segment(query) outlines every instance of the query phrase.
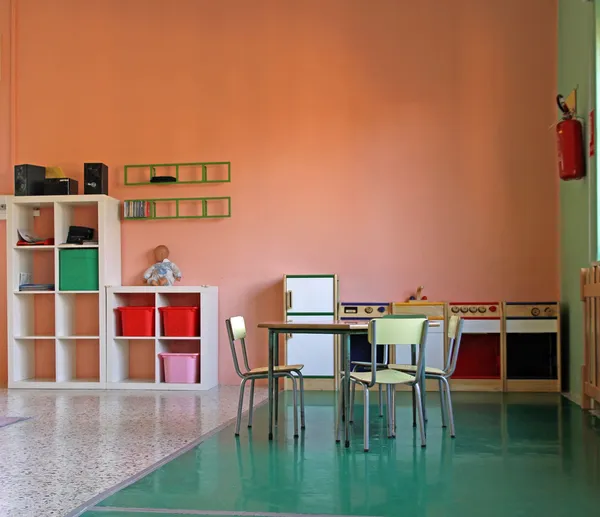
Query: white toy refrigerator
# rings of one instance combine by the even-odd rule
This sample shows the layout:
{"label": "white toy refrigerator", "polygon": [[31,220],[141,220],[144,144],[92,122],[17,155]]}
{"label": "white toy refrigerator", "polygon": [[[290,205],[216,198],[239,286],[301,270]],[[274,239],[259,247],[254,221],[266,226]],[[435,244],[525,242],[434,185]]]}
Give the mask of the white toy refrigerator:
{"label": "white toy refrigerator", "polygon": [[[326,323],[335,321],[338,317],[338,310],[339,292],[337,275],[284,275],[284,302],[285,320],[291,322],[321,322]],[[304,364],[302,372],[307,381],[305,389],[332,389],[332,384],[335,374],[335,336],[328,334],[287,334],[285,342],[285,364]]]}

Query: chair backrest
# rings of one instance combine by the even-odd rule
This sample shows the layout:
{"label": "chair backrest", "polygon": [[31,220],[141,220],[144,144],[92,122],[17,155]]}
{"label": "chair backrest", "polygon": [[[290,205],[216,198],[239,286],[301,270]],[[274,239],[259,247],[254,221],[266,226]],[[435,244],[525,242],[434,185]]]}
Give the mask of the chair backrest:
{"label": "chair backrest", "polygon": [[371,370],[372,378],[370,385],[372,386],[375,382],[376,372],[376,366],[375,362],[377,346],[394,345],[418,345],[417,377],[422,375],[425,361],[425,348],[427,339],[428,323],[428,319],[426,315],[416,314],[412,315],[398,315],[393,318],[379,318],[369,321],[368,338],[372,346],[372,366]]}
{"label": "chair backrest", "polygon": [[[246,336],[246,328],[244,318],[241,316],[234,316],[226,320],[226,326],[231,349],[234,366],[237,374],[241,377],[250,370],[246,348],[245,340]],[[241,370],[237,355],[236,342],[239,339],[245,371]]]}
{"label": "chair backrest", "polygon": [[451,376],[454,372],[456,368],[457,361],[462,335],[464,320],[460,316],[452,315],[448,322],[448,329],[447,333],[448,339],[448,354],[444,371],[447,376]]}

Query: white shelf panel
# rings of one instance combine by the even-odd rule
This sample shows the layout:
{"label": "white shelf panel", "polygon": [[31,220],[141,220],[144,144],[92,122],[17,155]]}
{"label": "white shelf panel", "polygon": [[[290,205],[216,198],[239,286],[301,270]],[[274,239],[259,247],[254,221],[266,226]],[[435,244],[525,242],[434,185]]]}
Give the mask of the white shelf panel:
{"label": "white shelf panel", "polygon": [[14,248],[16,250],[30,251],[37,250],[51,250],[55,249],[56,245],[41,245],[21,246],[15,245]]}
{"label": "white shelf panel", "polygon": [[113,339],[121,341],[136,340],[150,340],[154,341],[156,338],[153,336],[134,336],[136,337],[128,336],[117,336]]}
{"label": "white shelf panel", "polygon": [[64,243],[66,244],[61,244],[57,246],[60,249],[94,249],[99,248],[99,245],[87,244],[80,245],[76,244],[68,244]]}
{"label": "white shelf panel", "polygon": [[14,294],[21,295],[37,295],[50,294],[54,294],[57,292],[55,291],[48,291],[45,290],[41,291],[14,291]]}
{"label": "white shelf panel", "polygon": [[158,387],[155,381],[150,379],[124,379],[117,382],[108,382],[106,388],[108,389],[131,390],[154,390]]}
{"label": "white shelf panel", "polygon": [[55,336],[15,336],[14,339],[21,340],[53,340],[57,337]]}
{"label": "white shelf panel", "polygon": [[60,291],[55,291],[59,294],[67,294],[65,295],[72,294],[99,294],[100,291],[96,290],[81,290],[67,291],[61,290],[63,291],[58,290]]}
{"label": "white shelf panel", "polygon": [[159,336],[158,339],[162,341],[201,341],[201,336],[191,337],[177,336],[173,337],[165,336]]}
{"label": "white shelf panel", "polygon": [[106,195],[61,195],[57,196],[12,196],[12,202],[14,205],[21,206],[25,205],[34,207],[41,206],[52,206],[56,203],[69,206],[76,206],[95,205],[101,203],[114,202],[118,203],[119,201]]}
{"label": "white shelf panel", "polygon": [[206,384],[198,383],[188,384],[172,383],[160,382],[155,385],[155,389],[169,391],[173,390],[186,391],[198,391],[211,389],[212,386]]}
{"label": "white shelf panel", "polygon": [[201,285],[203,286],[168,286],[164,287],[156,286],[108,286],[112,293],[118,294],[139,293],[148,293],[152,294],[163,293],[169,294],[186,293],[197,293],[201,294],[208,291],[216,291],[218,286]]}
{"label": "white shelf panel", "polygon": [[56,339],[69,340],[99,340],[101,336],[90,336],[84,335],[78,336],[74,335],[76,336],[56,336]]}
{"label": "white shelf panel", "polygon": [[81,379],[65,382],[56,382],[50,379],[46,380],[30,379],[32,380],[15,381],[9,384],[9,388],[34,389],[104,389],[104,383],[102,383],[98,380],[89,380]]}

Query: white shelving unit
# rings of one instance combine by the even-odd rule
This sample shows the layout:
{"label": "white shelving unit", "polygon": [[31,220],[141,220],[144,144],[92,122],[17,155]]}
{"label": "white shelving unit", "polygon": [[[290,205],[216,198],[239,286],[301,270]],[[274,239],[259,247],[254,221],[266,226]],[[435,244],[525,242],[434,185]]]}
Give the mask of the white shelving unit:
{"label": "white shelving unit", "polygon": [[[208,390],[218,385],[218,288],[214,286],[173,286],[163,287],[141,286],[107,287],[107,389],[174,390]],[[187,384],[165,383],[162,362],[158,355],[164,352],[192,352],[200,354],[199,382]],[[199,335],[191,337],[168,337],[164,335],[159,308],[169,306],[198,306]],[[153,307],[153,336],[131,336],[123,337],[120,319],[117,307],[140,306]]]}
{"label": "white shelving unit", "polygon": [[[72,196],[7,196],[7,293],[8,331],[8,388],[104,389],[106,385],[106,306],[104,286],[121,284],[121,237],[118,200],[104,195],[76,195]],[[98,248],[98,290],[60,291],[60,250],[67,248]],[[78,246],[65,244],[70,226],[94,227],[97,245]],[[17,246],[18,229],[30,230],[44,238],[54,237],[54,245]],[[19,291],[21,273],[31,274],[33,282],[55,284],[54,291]]]}

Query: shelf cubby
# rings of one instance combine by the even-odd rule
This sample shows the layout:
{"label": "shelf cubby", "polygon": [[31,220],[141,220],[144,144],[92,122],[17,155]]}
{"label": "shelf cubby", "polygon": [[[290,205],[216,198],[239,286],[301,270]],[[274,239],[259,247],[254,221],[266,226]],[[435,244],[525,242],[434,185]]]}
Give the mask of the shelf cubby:
{"label": "shelf cubby", "polygon": [[[106,285],[119,285],[121,281],[121,245],[119,201],[104,195],[69,195],[63,196],[9,196],[7,201],[8,295],[8,330],[9,388],[104,389],[106,384]],[[72,290],[60,291],[60,270],[69,271],[70,264],[60,262],[64,248],[96,249],[98,254],[98,266],[83,268],[82,272],[94,275],[93,280],[79,290],[71,282]],[[70,226],[86,226],[94,229],[93,243],[82,245],[65,244]],[[38,246],[16,246],[18,228],[26,229],[43,238],[53,237],[53,244]],[[54,284],[54,291],[19,291],[19,273],[29,273],[32,283]],[[48,355],[52,355],[52,371],[40,371],[40,364],[49,365]],[[53,350],[47,354],[36,350]]]}
{"label": "shelf cubby", "polygon": [[[8,287],[18,293],[21,283],[51,284],[55,284],[55,265],[54,246],[45,246],[41,248],[35,247],[15,246],[15,248],[8,251],[12,256],[12,262],[14,265],[14,269],[11,273],[11,283]],[[27,279],[22,275],[27,275]]]}
{"label": "shelf cubby", "polygon": [[108,384],[118,383],[122,384],[133,383],[140,385],[145,384],[153,385],[156,381],[155,364],[155,338],[120,338],[108,343],[108,356],[112,361],[108,376]]}
{"label": "shelf cubby", "polygon": [[59,339],[99,339],[100,333],[100,322],[98,318],[90,318],[89,314],[99,314],[99,292],[61,292],[56,294],[56,334]]}
{"label": "shelf cubby", "polygon": [[[73,247],[80,248],[81,246],[76,244],[72,245],[66,242],[70,226],[76,226],[86,227],[94,229],[93,240],[98,240],[99,222],[99,207],[98,203],[87,203],[81,201],[70,203],[66,200],[65,202],[58,204],[55,210],[56,227],[55,238],[55,244],[60,247]],[[85,197],[83,196],[64,196],[67,197]]]}
{"label": "shelf cubby", "polygon": [[13,337],[19,339],[30,339],[38,337],[55,339],[55,296],[46,294],[30,294],[21,294],[14,296],[12,311],[16,321],[12,329]]}
{"label": "shelf cubby", "polygon": [[[158,312],[157,316],[158,320],[157,333],[157,337],[173,340],[189,340],[200,339],[198,335],[187,337],[188,336],[174,337],[165,335],[163,320],[160,312],[160,308],[169,307],[198,307],[200,310],[200,304],[201,298],[199,293],[190,293],[186,292],[178,293],[172,293],[168,292],[157,293],[157,306]],[[198,310],[197,316],[198,320],[196,323],[198,330],[201,328],[201,311]]]}
{"label": "shelf cubby", "polygon": [[100,352],[99,339],[56,339],[56,379],[58,383],[100,383],[101,356]]}
{"label": "shelf cubby", "polygon": [[13,382],[19,385],[24,385],[38,383],[54,383],[56,379],[55,339],[51,338],[44,338],[42,339],[15,339],[13,343],[11,358],[12,360],[9,369]]}
{"label": "shelf cubby", "polygon": [[[231,162],[190,162],[186,163],[167,163],[124,165],[124,185],[128,186],[151,185],[167,186],[177,184],[195,184],[218,183],[226,183],[231,181]],[[169,176],[175,178],[175,181],[165,182],[152,182],[152,177]]]}
{"label": "shelf cubby", "polygon": [[231,198],[225,196],[215,197],[172,198],[134,199],[125,200],[123,206],[123,219],[128,220],[158,220],[181,219],[214,219],[231,217]]}

